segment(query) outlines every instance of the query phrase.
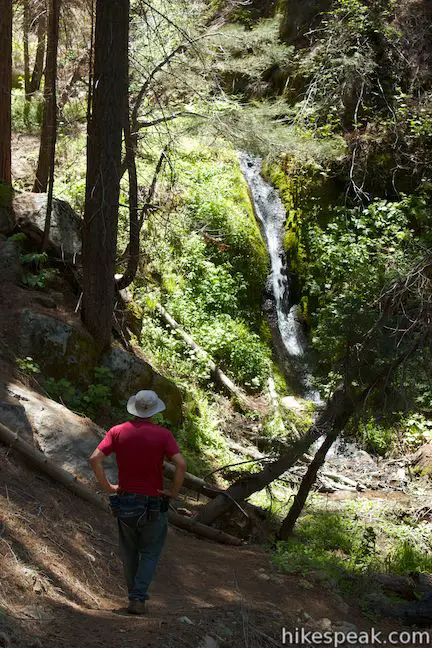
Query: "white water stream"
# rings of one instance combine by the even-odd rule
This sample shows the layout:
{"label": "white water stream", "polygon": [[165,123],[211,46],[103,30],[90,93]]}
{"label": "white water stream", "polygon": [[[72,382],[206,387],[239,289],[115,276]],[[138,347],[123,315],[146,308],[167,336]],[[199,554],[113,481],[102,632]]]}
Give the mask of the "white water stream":
{"label": "white water stream", "polygon": [[304,356],[307,346],[307,341],[302,324],[298,317],[299,307],[293,303],[293,298],[291,294],[290,274],[286,264],[283,246],[284,228],[286,217],[286,212],[277,190],[265,180],[261,174],[262,166],[262,159],[240,151],[238,155],[242,172],[249,186],[254,205],[256,215],[261,225],[261,229],[266,241],[270,259],[271,271],[269,282],[274,298],[278,329],[280,334],[287,358],[292,364],[304,389],[304,396],[316,402],[320,402],[319,394],[310,387],[310,377],[308,373]]}

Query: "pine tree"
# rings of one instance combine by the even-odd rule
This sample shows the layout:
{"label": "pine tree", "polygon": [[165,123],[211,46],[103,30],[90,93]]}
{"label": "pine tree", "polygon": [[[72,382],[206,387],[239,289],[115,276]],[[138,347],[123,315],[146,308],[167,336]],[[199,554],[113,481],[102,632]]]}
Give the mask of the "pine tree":
{"label": "pine tree", "polygon": [[33,192],[46,192],[50,176],[50,172],[53,173],[57,122],[56,82],[57,72],[57,57],[59,33],[59,21],[61,0],[50,0],[49,5],[47,54],[46,62],[44,94],[44,106],[39,155],[35,181],[33,188]]}
{"label": "pine tree", "polygon": [[11,184],[11,100],[12,78],[12,0],[0,0],[0,181]]}
{"label": "pine tree", "polygon": [[86,190],[83,237],[83,284],[82,321],[95,339],[100,351],[110,345],[115,289],[115,267],[117,240],[118,208],[121,172],[122,133],[124,125],[128,83],[128,58],[129,0],[97,0],[96,10],[94,69],[88,130]]}

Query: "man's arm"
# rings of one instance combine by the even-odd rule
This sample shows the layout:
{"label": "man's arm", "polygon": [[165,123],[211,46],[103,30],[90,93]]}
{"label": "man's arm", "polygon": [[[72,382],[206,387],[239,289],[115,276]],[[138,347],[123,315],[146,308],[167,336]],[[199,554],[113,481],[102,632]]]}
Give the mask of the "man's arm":
{"label": "man's arm", "polygon": [[170,458],[170,461],[174,464],[175,468],[175,472],[173,478],[171,488],[167,489],[160,490],[159,492],[161,495],[165,495],[171,498],[176,498],[181,488],[183,483],[186,470],[186,462],[181,453],[177,453]]}
{"label": "man's arm", "polygon": [[95,473],[96,478],[98,482],[106,492],[112,494],[117,492],[119,487],[110,483],[107,479],[102,463],[107,456],[100,450],[96,448],[89,460],[90,465]]}

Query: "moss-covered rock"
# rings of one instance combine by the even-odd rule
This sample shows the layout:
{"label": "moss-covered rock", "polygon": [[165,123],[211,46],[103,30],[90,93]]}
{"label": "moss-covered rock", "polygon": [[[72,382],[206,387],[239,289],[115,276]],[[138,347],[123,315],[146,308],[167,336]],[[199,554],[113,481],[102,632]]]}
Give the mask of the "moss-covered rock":
{"label": "moss-covered rock", "polygon": [[141,389],[154,389],[167,405],[165,417],[174,423],[180,422],[182,417],[182,400],[180,392],[175,384],[154,371],[149,363],[116,345],[100,359],[95,348],[94,341],[88,333],[61,320],[45,314],[26,309],[21,313],[20,326],[20,354],[24,357],[30,357],[39,365],[43,375],[57,380],[66,379],[79,389],[84,389],[94,381],[95,368],[101,364],[112,372],[114,378],[112,391],[115,399],[120,402],[126,402],[130,395]]}
{"label": "moss-covered rock", "polygon": [[[266,178],[278,189],[287,214],[285,225],[284,248],[287,258],[287,264],[296,279],[295,287],[299,300],[301,293],[301,278],[305,271],[305,265],[308,261],[308,251],[303,234],[304,225],[315,217],[320,225],[326,225],[326,208],[336,204],[341,201],[344,187],[339,175],[338,162],[319,163],[312,161],[301,161],[289,154],[275,161],[267,161],[263,166],[263,172]],[[304,316],[308,306],[303,299],[302,305]]]}
{"label": "moss-covered rock", "polygon": [[58,379],[65,378],[76,384],[88,384],[92,380],[94,367],[96,366],[98,358],[93,338],[83,330],[79,330],[68,323],[54,317],[27,309],[21,312],[20,325],[20,351],[23,357],[30,356],[37,362],[45,375]]}

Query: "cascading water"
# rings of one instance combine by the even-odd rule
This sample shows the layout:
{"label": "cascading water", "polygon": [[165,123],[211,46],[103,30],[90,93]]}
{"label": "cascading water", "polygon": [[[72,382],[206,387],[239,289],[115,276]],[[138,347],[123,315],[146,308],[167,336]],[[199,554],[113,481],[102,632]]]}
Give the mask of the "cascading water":
{"label": "cascading water", "polygon": [[283,246],[284,226],[286,218],[286,212],[278,193],[261,175],[262,165],[262,159],[240,151],[238,155],[242,171],[248,184],[254,205],[256,215],[260,223],[270,256],[271,272],[269,279],[269,287],[273,295],[277,320],[277,328],[282,343],[283,363],[291,377],[295,374],[296,379],[303,394],[307,398],[319,403],[319,394],[310,387],[310,379],[304,356],[307,346],[307,342],[303,327],[298,317],[298,306],[293,303],[293,297],[289,271],[286,264]]}

